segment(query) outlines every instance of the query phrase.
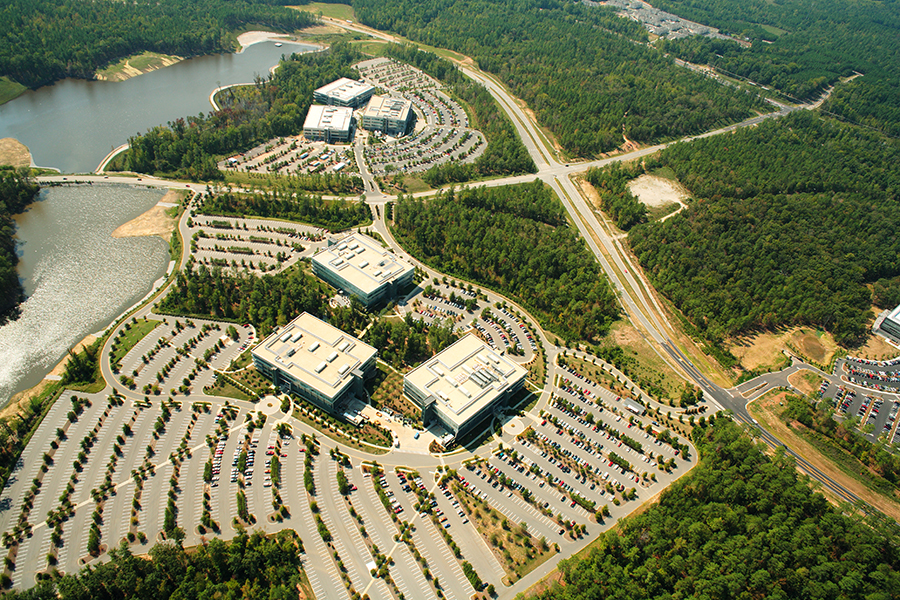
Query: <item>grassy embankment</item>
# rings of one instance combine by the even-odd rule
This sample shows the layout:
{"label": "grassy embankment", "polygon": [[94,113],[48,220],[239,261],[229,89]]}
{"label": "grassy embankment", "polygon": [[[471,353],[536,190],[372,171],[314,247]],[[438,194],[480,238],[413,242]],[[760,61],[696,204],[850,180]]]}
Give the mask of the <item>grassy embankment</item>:
{"label": "grassy embankment", "polygon": [[1,105],[17,97],[26,91],[26,87],[16,82],[11,80],[7,77],[0,77],[0,105]]}
{"label": "grassy embankment", "polygon": [[[748,410],[761,425],[803,458],[833,480],[884,514],[896,520],[900,520],[900,504],[896,499],[878,491],[880,478],[850,454],[839,447],[833,442],[815,433],[796,421],[786,422],[782,417],[787,391],[773,390],[748,405]],[[839,499],[830,494],[824,487],[821,491],[835,503],[841,503]]]}

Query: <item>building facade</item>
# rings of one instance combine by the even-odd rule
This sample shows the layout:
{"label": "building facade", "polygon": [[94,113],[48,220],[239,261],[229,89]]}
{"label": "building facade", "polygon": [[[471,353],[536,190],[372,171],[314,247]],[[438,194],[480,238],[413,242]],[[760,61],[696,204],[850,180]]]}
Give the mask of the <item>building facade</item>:
{"label": "building facade", "polygon": [[340,78],[314,91],[314,101],[327,105],[333,106],[357,108],[365,105],[373,95],[375,90],[373,86],[367,83],[346,78]]}
{"label": "building facade", "polygon": [[367,308],[375,306],[396,296],[399,291],[412,284],[415,271],[413,266],[382,247],[380,243],[371,237],[360,234],[352,234],[336,242],[329,241],[329,247],[312,257],[312,269],[314,274],[331,285],[357,298]]}
{"label": "building facade", "polygon": [[525,369],[508,358],[495,352],[473,333],[469,333],[456,342],[409,373],[404,378],[404,394],[421,409],[423,422],[427,425],[438,425],[457,440],[467,435],[486,423],[496,410],[504,405],[523,388],[527,373]]}
{"label": "building facade", "polygon": [[375,95],[370,100],[363,113],[362,120],[362,128],[371,131],[380,131],[388,135],[395,137],[403,136],[411,130],[415,122],[415,114],[413,110],[411,101],[384,96]]}
{"label": "building facade", "polygon": [[873,326],[873,332],[880,334],[896,344],[900,344],[900,306],[898,306],[890,311],[884,311],[876,320]]}
{"label": "building facade", "polygon": [[363,400],[367,397],[364,387],[365,381],[375,375],[377,351],[372,347],[308,313],[303,313],[286,326],[274,332],[253,349],[251,353],[255,367],[284,393],[295,394],[333,414],[340,414],[342,406],[353,397]]}
{"label": "building facade", "polygon": [[353,110],[349,108],[319,105],[312,105],[309,109],[303,128],[303,134],[309,141],[323,141],[330,143],[348,142],[352,140],[355,129],[355,122],[353,118]]}

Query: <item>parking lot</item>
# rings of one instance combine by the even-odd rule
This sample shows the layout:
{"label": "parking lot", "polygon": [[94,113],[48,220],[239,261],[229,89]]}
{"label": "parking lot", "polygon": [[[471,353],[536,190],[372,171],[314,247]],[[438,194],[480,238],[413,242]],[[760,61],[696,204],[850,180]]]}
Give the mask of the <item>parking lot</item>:
{"label": "parking lot", "polygon": [[293,136],[268,141],[245,152],[227,157],[218,163],[218,169],[225,171],[234,171],[257,174],[265,174],[278,173],[284,175],[298,175],[320,173],[341,174],[350,176],[359,174],[359,169],[353,152],[346,144],[340,145],[309,141],[302,136]]}
{"label": "parking lot", "polygon": [[216,267],[233,272],[247,270],[268,273],[276,273],[290,266],[303,257],[310,256],[326,245],[324,230],[312,226],[262,219],[209,216],[198,214],[190,220],[191,251],[198,264],[212,268]]}

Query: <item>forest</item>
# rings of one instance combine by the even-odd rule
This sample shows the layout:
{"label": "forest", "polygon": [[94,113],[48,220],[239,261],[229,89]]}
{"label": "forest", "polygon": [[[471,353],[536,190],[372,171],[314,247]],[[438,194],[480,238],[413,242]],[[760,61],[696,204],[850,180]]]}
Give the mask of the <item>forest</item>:
{"label": "forest", "polygon": [[540,181],[527,184],[503,187],[450,190],[424,201],[402,196],[394,208],[394,234],[403,247],[415,257],[441,272],[471,281],[509,296],[532,312],[545,328],[567,339],[591,340],[604,334],[618,315],[616,298],[600,267],[583,241],[568,227],[562,206],[553,192]]}
{"label": "forest", "polygon": [[24,298],[24,291],[17,273],[18,256],[16,250],[14,215],[22,212],[37,197],[40,187],[29,178],[27,170],[16,170],[9,167],[0,166],[0,325],[17,316],[17,310],[20,303]]}
{"label": "forest", "polygon": [[416,366],[422,361],[441,351],[460,338],[454,331],[453,322],[449,319],[445,322],[437,321],[429,325],[420,319],[414,319],[409,311],[402,321],[382,318],[374,321],[368,329],[364,340],[377,349],[379,358],[399,369],[405,366]]}
{"label": "forest", "polygon": [[630,230],[628,241],[651,280],[711,342],[761,328],[801,324],[827,328],[841,345],[855,345],[865,334],[873,298],[866,284],[900,276],[900,241],[895,226],[900,220],[900,174],[894,166],[900,163],[900,142],[802,110],[783,118],[727,134],[674,145],[644,162],[649,171],[661,166],[670,167],[695,198],[684,212],[664,222],[641,224]]}
{"label": "forest", "polygon": [[277,326],[283,325],[305,311],[329,321],[336,327],[351,331],[359,327],[361,318],[353,308],[330,308],[326,300],[327,286],[312,275],[295,267],[279,274],[258,276],[247,273],[224,276],[218,268],[210,270],[206,266],[190,264],[177,275],[175,284],[159,305],[159,313],[166,314],[212,318],[252,324],[257,328],[261,339]]}
{"label": "forest", "polygon": [[776,599],[850,599],[885,600],[896,598],[900,583],[900,557],[895,529],[831,507],[821,493],[812,490],[807,480],[797,474],[793,460],[779,451],[770,459],[730,419],[717,418],[712,425],[695,429],[694,440],[702,458],[698,466],[663,492],[658,502],[639,515],[623,519],[617,528],[603,534],[586,557],[562,560],[559,567],[563,583],[533,597],[539,600],[569,600],[600,597],[609,600],[699,598],[712,600],[769,598]]}
{"label": "forest", "polygon": [[824,108],[855,123],[867,125],[896,137],[900,134],[900,13],[895,2],[874,2],[863,5],[849,0],[781,0],[774,2],[763,0],[652,0],[654,6],[748,39],[753,44],[748,48],[729,41],[698,36],[663,42],[661,48],[675,56],[697,63],[709,64],[804,100],[813,98],[840,79],[860,72],[863,76],[848,83],[838,85]]}
{"label": "forest", "polygon": [[459,183],[489,176],[512,175],[537,172],[537,168],[506,114],[484,87],[465,76],[448,61],[430,52],[424,52],[412,45],[389,44],[386,48],[386,55],[416,67],[447,85],[452,93],[469,105],[474,113],[472,127],[483,132],[488,142],[485,152],[472,163],[449,162],[430,168],[422,178],[434,188],[450,183]]}
{"label": "forest", "polygon": [[281,31],[293,31],[313,24],[315,20],[311,13],[291,10],[280,4],[303,4],[303,1],[257,0],[141,0],[130,2],[103,0],[85,2],[78,0],[5,0],[0,7],[0,76],[6,76],[32,89],[69,77],[92,79],[95,71],[124,57],[146,51],[153,51],[182,57],[234,51],[234,31],[249,25],[261,26]]}
{"label": "forest", "polygon": [[281,185],[270,193],[246,194],[227,192],[210,196],[204,199],[197,209],[198,214],[213,216],[240,216],[278,219],[303,222],[335,232],[372,223],[372,215],[370,207],[362,202],[342,200],[324,200],[319,196],[312,196],[305,194],[300,190],[292,191],[288,180],[280,180]]}
{"label": "forest", "polygon": [[28,590],[10,592],[4,597],[19,600],[191,600],[203,598],[277,600],[298,597],[298,586],[304,585],[304,589],[309,590],[308,584],[304,584],[301,556],[303,544],[296,532],[286,529],[270,537],[257,530],[250,534],[239,528],[237,535],[228,543],[216,537],[188,552],[179,544],[161,543],[154,546],[147,557],[134,556],[126,546],[109,550],[110,560],[85,567],[78,573],[64,575],[56,581],[45,581]]}
{"label": "forest", "polygon": [[396,32],[416,41],[457,51],[472,57],[481,68],[496,75],[535,111],[540,123],[552,131],[567,151],[577,156],[591,156],[615,149],[623,143],[623,135],[642,144],[697,133],[750,116],[752,110],[770,110],[757,97],[719,84],[707,77],[674,66],[673,60],[638,42],[646,41],[646,33],[638,23],[617,17],[611,9],[589,7],[576,3],[535,0],[510,0],[502,3],[485,0],[354,0],[353,5],[360,22],[376,28]]}
{"label": "forest", "polygon": [[630,181],[640,175],[643,171],[639,163],[614,163],[608,167],[602,169],[592,168],[588,170],[584,179],[595,188],[600,198],[602,210],[612,218],[618,228],[627,231],[636,225],[647,221],[647,207],[632,195],[628,187]]}
{"label": "forest", "polygon": [[129,138],[130,148],[118,166],[124,170],[197,180],[215,180],[223,177],[216,164],[216,157],[247,149],[269,139],[296,134],[300,132],[315,89],[339,77],[359,77],[350,66],[363,57],[346,43],[335,43],[327,51],[300,55],[294,54],[282,61],[275,73],[266,80],[258,78],[255,86],[246,86],[235,92],[222,94],[220,99],[222,110],[205,115],[192,116],[152,128],[144,134]]}

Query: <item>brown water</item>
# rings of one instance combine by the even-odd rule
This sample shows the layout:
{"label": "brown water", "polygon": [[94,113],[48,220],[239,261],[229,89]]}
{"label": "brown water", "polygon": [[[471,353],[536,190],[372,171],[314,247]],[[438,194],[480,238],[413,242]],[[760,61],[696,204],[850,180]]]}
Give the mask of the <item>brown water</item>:
{"label": "brown water", "polygon": [[208,96],[220,85],[252,82],[257,74],[267,76],[283,55],[314,50],[312,46],[287,43],[279,48],[269,41],[252,45],[239,54],[227,54],[195,58],[121,82],[90,81],[70,79],[26,93],[12,101],[0,106],[0,138],[14,137],[29,147],[36,165],[55,168],[72,173],[92,172],[112,149],[128,141],[129,137],[178,118],[211,112]]}
{"label": "brown water", "polygon": [[87,335],[104,329],[123,312],[150,292],[154,283],[165,275],[169,262],[168,244],[158,237],[113,239],[110,235],[115,228],[148,210],[162,198],[164,191],[126,186],[103,185],[43,189],[35,203],[24,213],[16,217],[20,275],[28,298],[21,306],[21,318],[0,328],[0,405],[5,404],[13,394],[36,384],[64,357],[67,351]]}

